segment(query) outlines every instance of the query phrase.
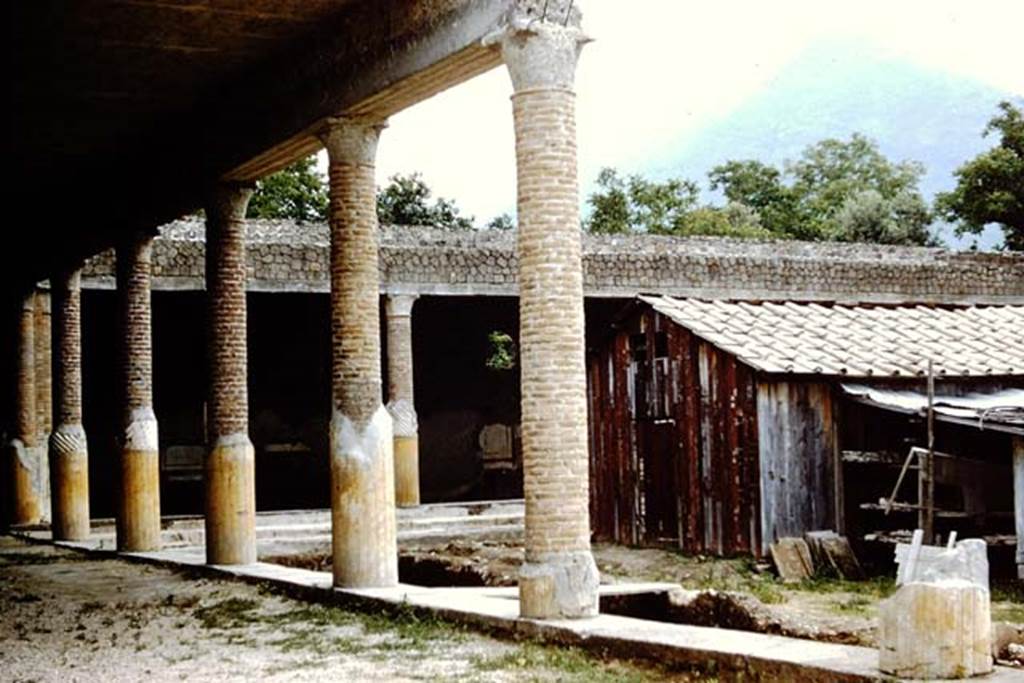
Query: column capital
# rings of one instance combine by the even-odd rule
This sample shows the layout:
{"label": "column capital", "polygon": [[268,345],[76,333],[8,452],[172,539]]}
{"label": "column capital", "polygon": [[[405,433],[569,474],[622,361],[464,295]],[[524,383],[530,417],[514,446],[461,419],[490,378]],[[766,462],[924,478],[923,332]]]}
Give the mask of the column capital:
{"label": "column capital", "polygon": [[34,310],[38,313],[42,313],[44,315],[50,315],[52,310],[51,301],[51,294],[52,288],[46,288],[38,287],[35,292]]}
{"label": "column capital", "polygon": [[50,280],[52,292],[56,293],[80,290],[81,276],[81,265],[71,268],[64,268],[57,272]]}
{"label": "column capital", "polygon": [[389,318],[394,317],[410,317],[414,303],[419,297],[419,295],[411,294],[389,294],[386,298],[386,314]]}
{"label": "column capital", "polygon": [[542,3],[530,0],[520,0],[499,29],[485,37],[483,41],[485,46],[499,45],[509,71],[515,92],[539,89],[573,89],[577,61],[583,46],[592,40],[581,30],[579,10],[566,0]]}
{"label": "column capital", "polygon": [[330,162],[338,162],[375,164],[377,146],[380,134],[387,126],[387,121],[368,117],[346,116],[328,117],[318,136],[327,149]]}
{"label": "column capital", "polygon": [[220,221],[239,221],[244,220],[249,200],[254,190],[254,185],[250,183],[230,182],[221,182],[213,186],[209,191],[204,209],[207,215],[207,220]]}

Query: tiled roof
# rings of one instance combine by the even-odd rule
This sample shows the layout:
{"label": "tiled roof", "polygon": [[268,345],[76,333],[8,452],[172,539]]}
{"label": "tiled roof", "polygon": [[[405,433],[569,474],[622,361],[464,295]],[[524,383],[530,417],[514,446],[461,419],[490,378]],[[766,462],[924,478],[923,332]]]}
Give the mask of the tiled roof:
{"label": "tiled roof", "polygon": [[794,373],[862,377],[926,375],[928,360],[932,360],[936,376],[1024,375],[1024,306],[981,306],[957,308],[941,308],[921,306],[876,307],[803,303],[738,303],[642,295],[640,299],[700,337],[759,370],[772,373]]}

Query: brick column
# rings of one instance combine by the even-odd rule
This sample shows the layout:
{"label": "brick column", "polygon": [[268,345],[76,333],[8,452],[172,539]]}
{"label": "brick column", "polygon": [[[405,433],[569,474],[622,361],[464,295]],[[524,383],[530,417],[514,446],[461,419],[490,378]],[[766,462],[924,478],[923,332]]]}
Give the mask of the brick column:
{"label": "brick column", "polygon": [[330,438],[333,565],[334,585],[350,587],[383,587],[397,585],[397,556],[392,419],[382,404],[378,251],[378,229],[375,199],[375,153],[382,122],[339,117],[331,120],[321,136],[329,155],[331,251],[332,398]]}
{"label": "brick column", "polygon": [[386,318],[388,362],[388,410],[393,420],[395,484],[396,503],[400,508],[420,505],[418,435],[418,425],[414,402],[412,331],[412,309],[417,297],[412,295],[390,295],[386,302]]}
{"label": "brick column", "polygon": [[80,269],[69,272],[62,273],[51,279],[53,311],[52,321],[53,325],[54,397],[56,424],[49,438],[49,464],[51,475],[52,530],[54,540],[86,540],[90,532],[88,453],[86,434],[82,422]]}
{"label": "brick column", "polygon": [[151,260],[152,236],[138,235],[118,245],[116,255],[121,347],[120,352],[121,432],[119,461],[120,483],[117,512],[117,549],[123,552],[153,551],[160,549],[160,499],[158,426],[152,405],[151,276]]}
{"label": "brick column", "polygon": [[252,189],[236,185],[220,185],[214,192],[206,208],[206,278],[208,297],[208,331],[209,381],[207,413],[208,455],[205,463],[206,533],[207,564],[243,564],[256,562],[255,513],[255,456],[248,432],[245,213]]}
{"label": "brick column", "polygon": [[565,0],[545,2],[546,19],[540,15],[539,3],[523,2],[506,27],[488,40],[499,44],[514,86],[513,111],[516,136],[522,424],[525,510],[525,561],[520,573],[520,610],[525,618],[575,618],[592,616],[598,613],[598,573],[590,549],[588,452],[581,243],[576,151],[574,76],[580,48],[586,40],[579,28],[579,13]]}
{"label": "brick column", "polygon": [[35,330],[34,309],[34,292],[23,297],[17,323],[17,344],[15,402],[16,420],[14,437],[8,447],[8,457],[10,489],[11,524],[37,524],[46,518],[44,491],[47,487],[45,472],[46,466],[45,447],[40,448],[36,399],[34,334]]}
{"label": "brick column", "polygon": [[37,289],[34,301],[34,335],[37,425],[41,438],[40,444],[45,442],[53,428],[53,420],[51,328],[51,301],[50,292]]}

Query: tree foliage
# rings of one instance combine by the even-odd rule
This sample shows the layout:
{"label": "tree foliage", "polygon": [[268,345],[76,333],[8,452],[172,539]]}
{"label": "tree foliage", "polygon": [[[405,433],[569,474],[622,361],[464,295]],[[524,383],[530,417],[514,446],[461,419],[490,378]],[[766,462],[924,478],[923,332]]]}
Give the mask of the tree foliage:
{"label": "tree foliage", "polygon": [[497,216],[496,216],[487,224],[486,228],[493,230],[513,230],[516,226],[515,219],[508,213],[503,213]]}
{"label": "tree foliage", "polygon": [[449,229],[472,229],[474,225],[473,217],[462,217],[458,208],[453,201],[443,198],[437,198],[431,203],[432,192],[419,173],[393,175],[389,180],[388,185],[378,192],[377,199],[378,220],[381,224],[427,226]]}
{"label": "tree foliage", "polygon": [[324,177],[316,170],[316,158],[312,156],[296,162],[281,171],[268,176],[258,181],[247,210],[247,217],[252,218],[279,219],[289,219],[301,222],[326,220],[328,204],[328,194]]}
{"label": "tree foliage", "polygon": [[484,365],[493,370],[506,371],[515,369],[518,355],[516,343],[512,336],[503,331],[495,330],[488,333],[488,354]]}
{"label": "tree foliage", "polygon": [[660,235],[725,235],[745,237],[769,236],[760,225],[755,212],[733,205],[720,209],[699,204],[700,187],[694,182],[684,179],[670,179],[663,182],[655,182],[636,175],[623,178],[613,169],[605,168],[600,172],[597,180],[598,190],[590,196],[589,200],[593,210],[585,225],[589,231],[602,234],[637,232]]}
{"label": "tree foliage", "polygon": [[[288,219],[300,222],[327,220],[329,197],[326,179],[316,168],[316,158],[312,156],[296,162],[284,169],[258,181],[247,211],[248,218]],[[386,186],[378,190],[376,199],[379,222],[385,224],[430,226],[451,229],[468,229],[474,227],[472,217],[463,217],[453,201],[443,198],[432,199],[432,192],[418,173],[393,175]],[[491,222],[502,228],[511,226],[511,217],[501,215]]]}
{"label": "tree foliage", "polygon": [[915,162],[891,163],[868,138],[855,134],[848,140],[827,139],[806,148],[800,158],[780,169],[756,160],[730,160],[712,169],[708,175],[710,189],[721,191],[727,201],[723,207],[700,203],[700,187],[692,181],[678,178],[655,183],[635,174],[624,179],[613,169],[604,169],[597,179],[598,190],[589,197],[592,211],[586,225],[590,231],[607,233],[638,232],[657,234],[792,238],[810,240],[870,241],[893,244],[931,244],[929,207],[917,188],[924,168]]}
{"label": "tree foliage", "polygon": [[951,192],[938,194],[936,207],[940,215],[948,220],[957,222],[957,234],[980,234],[987,224],[996,223],[1002,227],[1006,247],[1013,250],[1024,250],[1024,111],[1007,100],[998,105],[1000,112],[990,120],[983,132],[983,136],[996,132],[1001,138],[998,145],[967,162],[956,170],[957,185]]}

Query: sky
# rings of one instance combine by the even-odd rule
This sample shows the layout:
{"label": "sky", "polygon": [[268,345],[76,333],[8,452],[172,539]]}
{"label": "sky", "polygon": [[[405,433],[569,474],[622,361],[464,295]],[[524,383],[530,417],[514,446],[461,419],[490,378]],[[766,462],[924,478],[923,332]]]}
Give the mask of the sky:
{"label": "sky", "polygon": [[[1013,95],[1024,95],[1024,0],[857,0],[692,1],[678,0],[580,0],[585,32],[595,40],[583,49],[576,80],[581,201],[585,200],[601,167],[613,166],[627,173],[648,173],[662,152],[732,112],[772,85],[772,81],[806,49],[832,41],[863,44],[865,54],[896,59],[953,76],[969,78]],[[392,174],[419,171],[435,193],[452,199],[482,225],[499,213],[515,211],[515,166],[509,79],[504,66],[455,87],[392,117],[378,147],[377,182],[382,186]]]}

